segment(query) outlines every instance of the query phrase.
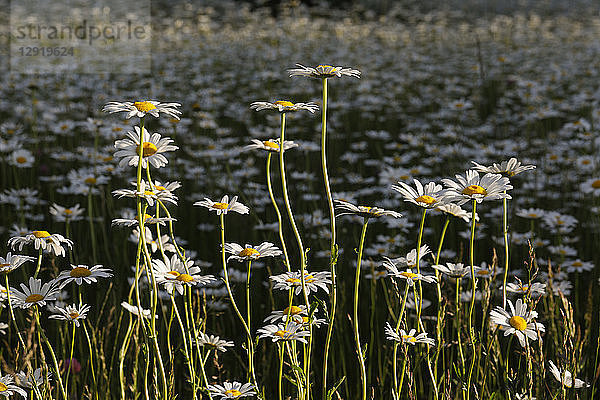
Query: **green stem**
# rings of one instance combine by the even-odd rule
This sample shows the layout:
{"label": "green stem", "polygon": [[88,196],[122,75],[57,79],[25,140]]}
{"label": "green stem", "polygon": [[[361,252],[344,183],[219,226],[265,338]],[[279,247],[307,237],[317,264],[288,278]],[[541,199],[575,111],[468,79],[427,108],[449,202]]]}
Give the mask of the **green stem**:
{"label": "green stem", "polygon": [[324,352],[323,369],[323,382],[322,386],[323,400],[325,400],[327,389],[327,379],[329,351],[333,332],[337,305],[337,290],[336,273],[337,253],[336,236],[335,213],[328,175],[326,152],[327,114],[328,93],[327,88],[327,78],[322,78],[322,115],[321,148],[321,164],[325,189],[327,198],[330,215],[331,244],[330,247],[330,268],[332,285],[330,295],[331,308],[330,313],[330,320],[328,326]]}
{"label": "green stem", "polygon": [[73,357],[75,338],[75,333],[76,327],[74,323],[73,322],[71,344],[70,348],[69,365],[68,365],[66,374],[65,379],[65,392],[69,393],[68,392],[69,376],[71,368]]}
{"label": "green stem", "polygon": [[52,347],[41,326],[39,319],[39,311],[37,306],[34,306],[34,310],[36,323],[39,335],[48,349],[52,357],[55,369],[56,376],[59,384],[59,387],[65,400],[69,399],[68,398],[67,394],[64,387],[58,363],[55,353]]}
{"label": "green stem", "polygon": [[[399,387],[397,377],[397,351],[399,344],[398,342],[395,342],[393,348],[393,355],[392,362],[393,368],[394,390],[394,394],[398,399],[399,395],[399,389],[401,389],[402,382],[403,380],[403,376]],[[409,285],[407,281],[406,285],[401,306],[400,312],[398,316],[395,329],[395,333],[398,334],[401,325],[407,299],[409,290]]]}
{"label": "green stem", "polygon": [[472,348],[472,358],[467,381],[467,392],[466,399],[469,400],[472,374],[476,359],[475,335],[472,325],[472,319],[475,301],[476,289],[476,277],[474,269],[474,244],[476,221],[476,211],[477,201],[474,199],[472,203],[471,233],[470,240],[470,263],[471,271],[472,293],[469,310],[468,323],[469,335]]}
{"label": "green stem", "polygon": [[[283,234],[282,216],[274,196],[272,186],[270,169],[272,154],[270,151],[268,154],[266,168],[267,185],[269,193],[270,198],[276,213],[278,221],[278,232],[284,256],[286,269],[289,273],[291,270],[287,249]],[[280,143],[280,148],[284,147]]]}
{"label": "green stem", "polygon": [[254,347],[251,332],[235,301],[229,282],[225,250],[225,237],[224,214],[220,214],[220,223],[221,245],[221,251],[225,285],[231,302],[235,312],[242,324],[247,335],[248,349],[248,370],[252,380],[258,392],[260,392],[255,375],[253,363],[253,359]]}
{"label": "green stem", "polygon": [[361,380],[361,386],[362,390],[361,395],[362,400],[366,400],[367,392],[367,384],[364,360],[361,347],[359,332],[358,307],[360,274],[363,250],[368,223],[368,218],[364,218],[364,221],[361,234],[357,262],[357,266],[355,276],[354,294],[353,313],[353,324],[357,355],[359,363]]}
{"label": "green stem", "polygon": [[41,246],[38,252],[38,255],[36,267],[33,277],[35,278],[33,279],[37,279],[37,277],[40,271],[41,267],[42,258],[43,252],[43,248],[42,250]]}
{"label": "green stem", "polygon": [[[509,267],[509,252],[508,229],[508,219],[507,200],[505,197],[503,200],[503,228],[505,251],[505,268],[504,273],[502,290],[503,302],[503,308],[506,309],[506,284]],[[506,193],[506,191],[503,192]]]}

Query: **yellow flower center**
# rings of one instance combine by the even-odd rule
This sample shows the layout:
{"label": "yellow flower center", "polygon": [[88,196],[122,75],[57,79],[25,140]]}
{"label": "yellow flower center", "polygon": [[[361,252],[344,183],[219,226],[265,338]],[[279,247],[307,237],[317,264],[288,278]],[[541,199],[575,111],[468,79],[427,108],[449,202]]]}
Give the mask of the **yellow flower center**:
{"label": "yellow flower center", "polygon": [[572,263],[571,266],[578,268],[576,267],[582,267],[583,265],[583,263],[578,261],[576,261]]}
{"label": "yellow flower center", "polygon": [[423,195],[421,196],[416,198],[415,201],[418,202],[424,203],[428,205],[434,204],[436,200],[432,197],[428,195]]}
{"label": "yellow flower center", "polygon": [[301,307],[295,306],[290,307],[292,308],[288,307],[283,310],[283,314],[286,315],[290,314],[291,315],[296,315],[301,313],[302,311]]}
{"label": "yellow flower center", "polygon": [[8,388],[4,383],[0,382],[0,392],[3,392],[8,390]]}
{"label": "yellow flower center", "polygon": [[527,323],[523,317],[519,316],[514,316],[509,319],[509,324],[514,328],[520,331],[524,331],[527,327]]}
{"label": "yellow flower center", "polygon": [[238,255],[238,256],[243,257],[247,257],[256,256],[260,255],[260,252],[255,249],[251,248],[244,248]]}
{"label": "yellow flower center", "polygon": [[236,389],[230,389],[224,392],[226,393],[224,394],[229,395],[235,397],[239,397],[242,393]]}
{"label": "yellow flower center", "polygon": [[195,281],[194,280],[191,275],[185,274],[178,274],[180,275],[176,278],[179,282],[188,283]]}
{"label": "yellow flower center", "polygon": [[8,263],[0,263],[0,268],[2,268],[10,266],[10,264]]}
{"label": "yellow flower center", "polygon": [[289,334],[290,332],[286,330],[279,330],[273,334],[280,337],[280,338],[284,338],[286,334]]}
{"label": "yellow flower center", "polygon": [[413,279],[418,276],[417,274],[409,272],[404,272],[406,271],[402,272],[399,274],[407,278]]}
{"label": "yellow flower center", "polygon": [[463,190],[462,193],[463,194],[470,196],[477,194],[486,196],[487,192],[483,187],[476,185],[470,185]]}
{"label": "yellow flower center", "polygon": [[168,274],[175,276],[173,277],[177,277],[181,274],[179,272],[175,271],[169,271]]}
{"label": "yellow flower center", "polygon": [[323,68],[333,68],[333,66],[324,64],[320,64],[316,67],[319,68],[319,67]]}
{"label": "yellow flower center", "polygon": [[583,160],[582,163],[583,165],[587,165],[591,164],[591,160],[587,159]]}
{"label": "yellow flower center", "polygon": [[184,283],[189,283],[194,281],[194,279],[191,275],[183,273],[184,274],[179,274],[176,279],[177,280]]}
{"label": "yellow flower center", "polygon": [[276,143],[272,141],[263,141],[263,145],[271,149],[277,150],[279,149],[279,145]]}
{"label": "yellow flower center", "polygon": [[142,151],[143,157],[148,157],[153,155],[157,152],[157,148],[153,143],[149,142],[143,142],[142,147]]}
{"label": "yellow flower center", "polygon": [[167,189],[163,186],[157,185],[153,187],[155,188],[155,190],[163,191]]}
{"label": "yellow flower center", "polygon": [[596,180],[592,183],[591,187],[595,189],[599,189],[600,187],[600,180]]}
{"label": "yellow flower center", "polygon": [[464,107],[464,103],[456,103],[455,106],[456,108],[460,108]]}
{"label": "yellow flower center", "polygon": [[17,163],[22,164],[27,162],[27,158],[22,156],[20,156],[16,158]]}
{"label": "yellow flower center", "polygon": [[29,303],[33,303],[38,302],[44,299],[44,296],[43,296],[39,294],[30,294],[25,300],[25,302]]}
{"label": "yellow flower center", "polygon": [[95,177],[89,177],[85,179],[84,182],[89,185],[94,185],[97,181]]}
{"label": "yellow flower center", "polygon": [[77,278],[86,277],[90,276],[92,274],[90,270],[88,268],[82,267],[75,267],[77,268],[73,268],[70,272],[70,276],[73,277]]}
{"label": "yellow flower center", "polygon": [[529,286],[527,285],[523,285],[520,289],[521,291],[525,293],[526,292],[529,290]]}
{"label": "yellow flower center", "polygon": [[77,312],[73,312],[69,313],[70,318],[74,320],[75,319],[76,319],[81,315]]}
{"label": "yellow flower center", "polygon": [[476,274],[482,276],[486,276],[490,274],[490,271],[486,269],[483,269],[476,271]]}
{"label": "yellow flower center", "polygon": [[144,195],[151,196],[155,194],[151,191],[144,191]]}
{"label": "yellow flower center", "polygon": [[146,101],[142,101],[140,102],[134,102],[134,105],[139,111],[144,112],[148,112],[152,110],[156,109],[156,106],[150,102]]}
{"label": "yellow flower center", "polygon": [[73,213],[74,212],[70,209],[65,209],[64,212],[64,214],[68,215],[72,215]]}
{"label": "yellow flower center", "polygon": [[227,209],[229,205],[229,203],[217,202],[212,205],[212,208],[223,210],[223,209]]}
{"label": "yellow flower center", "polygon": [[416,338],[412,336],[406,335],[402,335],[402,339],[405,341],[409,342],[414,343],[416,342]]}
{"label": "yellow flower center", "polygon": [[33,231],[32,234],[37,238],[46,238],[50,236],[49,232],[45,231]]}
{"label": "yellow flower center", "polygon": [[274,104],[277,105],[283,106],[285,107],[289,107],[294,106],[294,103],[293,103],[289,101],[275,101]]}
{"label": "yellow flower center", "polygon": [[289,278],[285,281],[287,282],[295,284],[300,284],[301,282],[301,280],[297,278]]}

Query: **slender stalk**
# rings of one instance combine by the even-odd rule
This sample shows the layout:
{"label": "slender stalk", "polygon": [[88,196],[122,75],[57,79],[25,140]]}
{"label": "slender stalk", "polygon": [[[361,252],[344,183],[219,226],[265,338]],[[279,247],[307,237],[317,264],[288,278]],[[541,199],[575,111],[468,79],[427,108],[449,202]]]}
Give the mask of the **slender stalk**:
{"label": "slender stalk", "polygon": [[[280,173],[281,177],[284,202],[289,219],[299,248],[300,256],[300,275],[303,296],[307,310],[310,310],[310,304],[308,298],[308,293],[306,287],[306,256],[300,233],[299,232],[292,211],[287,190],[287,186],[284,159],[284,151],[283,143],[285,143],[285,113],[281,113],[280,152],[279,150],[280,162]],[[309,324],[309,332],[310,332],[308,348],[308,354],[305,359],[304,372],[305,376],[306,400],[310,397],[310,367],[312,343],[312,324]]]}
{"label": "slender stalk", "polygon": [[[392,364],[393,368],[393,378],[394,380],[393,393],[397,398],[399,395],[399,389],[401,389],[403,379],[403,375],[400,386],[398,385],[397,376],[397,351],[399,344],[398,342],[395,342],[393,348]],[[398,316],[395,329],[396,334],[399,332],[404,312],[409,290],[409,285],[407,281],[399,315]]]}
{"label": "slender stalk", "polygon": [[72,333],[70,350],[69,361],[69,365],[68,365],[65,377],[65,392],[68,393],[69,376],[71,368],[73,357],[75,339],[75,335],[76,327],[74,323],[73,322]]}
{"label": "slender stalk", "polygon": [[90,186],[88,192],[87,198],[88,208],[88,218],[90,233],[90,238],[92,245],[92,258],[95,265],[97,262],[97,247],[94,226],[93,215],[93,211],[92,207],[93,203],[92,194],[92,190],[93,186]]}
{"label": "slender stalk", "polygon": [[364,218],[359,247],[357,261],[357,265],[355,277],[353,312],[353,325],[356,348],[360,371],[361,381],[361,399],[366,400],[367,392],[367,384],[364,360],[361,347],[359,332],[358,307],[360,274],[362,257],[366,232],[368,224],[368,218]]}
{"label": "slender stalk", "polygon": [[[26,352],[27,346],[26,346],[20,331],[17,324],[12,305],[8,275],[8,273],[4,273],[5,277],[6,290],[7,300],[9,311],[10,318],[13,324],[15,330],[19,339],[20,344],[23,352]],[[19,356],[19,352],[17,352],[16,358],[15,362],[18,361]]]}
{"label": "slender stalk", "polygon": [[33,279],[37,279],[37,277],[40,271],[41,267],[42,258],[43,252],[43,248],[42,250],[41,246],[38,252],[38,255],[36,267],[33,277],[35,278]]}
{"label": "slender stalk", "polygon": [[41,326],[39,319],[39,311],[37,306],[34,306],[34,311],[36,324],[38,331],[38,333],[51,354],[55,369],[56,375],[63,398],[66,400],[69,398],[65,390],[62,379],[57,359],[54,351],[52,347]]}
{"label": "slender stalk", "polygon": [[224,272],[224,279],[227,291],[234,310],[241,322],[247,335],[248,351],[248,366],[249,374],[258,392],[259,390],[254,370],[253,359],[254,347],[251,333],[249,328],[236,303],[230,286],[227,267],[225,251],[225,237],[224,218],[224,214],[220,214],[221,249],[223,270]]}
{"label": "slender stalk", "polygon": [[[416,252],[416,268],[417,274],[420,274],[420,263],[421,253],[420,255],[425,220],[426,216],[427,208],[423,208],[420,224],[419,232],[418,236]],[[415,298],[415,303],[417,311],[417,331],[421,331],[421,324],[422,300],[422,284],[420,279],[417,283],[418,291],[418,295],[416,300]]]}
{"label": "slender stalk", "polygon": [[[503,304],[503,308],[506,309],[506,284],[509,267],[509,252],[508,229],[508,213],[507,206],[508,200],[505,198],[503,198],[503,232],[504,236],[505,256],[505,265],[503,281],[502,292]],[[503,192],[506,193],[506,191]]]}
{"label": "slender stalk", "polygon": [[[276,213],[278,221],[278,232],[284,256],[286,269],[289,273],[291,270],[287,249],[283,234],[282,216],[274,196],[272,186],[270,169],[272,154],[270,151],[267,156],[266,171],[267,185],[269,193],[270,198]],[[280,144],[280,148],[284,145]]]}
{"label": "slender stalk", "polygon": [[472,319],[475,301],[476,289],[476,277],[474,269],[474,244],[476,221],[476,211],[477,201],[474,199],[472,203],[471,234],[470,239],[470,263],[471,271],[472,293],[469,310],[468,323],[469,335],[472,348],[472,359],[467,381],[467,392],[466,399],[468,400],[470,396],[470,390],[472,374],[476,359],[475,338],[475,333],[472,324]]}
{"label": "slender stalk", "polygon": [[330,261],[331,283],[332,281],[330,296],[330,320],[328,326],[324,352],[323,367],[323,400],[325,400],[327,389],[327,379],[329,351],[333,332],[337,305],[337,290],[336,273],[337,253],[336,236],[335,213],[328,175],[326,151],[327,115],[327,101],[328,97],[327,84],[327,78],[322,78],[322,109],[321,154],[321,164],[330,217],[331,242],[330,249]]}
{"label": "slender stalk", "polygon": [[193,399],[196,399],[196,394],[197,390],[195,380],[196,382],[195,376],[193,362],[188,345],[186,338],[186,330],[179,312],[173,295],[171,295],[172,310],[175,312],[176,318],[180,327],[183,339],[184,348],[184,352],[189,371],[193,394]]}

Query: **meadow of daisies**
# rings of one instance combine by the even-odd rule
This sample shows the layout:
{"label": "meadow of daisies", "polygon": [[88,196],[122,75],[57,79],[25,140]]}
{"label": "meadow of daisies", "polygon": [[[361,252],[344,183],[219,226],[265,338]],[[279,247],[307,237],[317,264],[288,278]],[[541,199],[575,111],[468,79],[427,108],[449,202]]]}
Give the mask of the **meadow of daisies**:
{"label": "meadow of daisies", "polygon": [[0,398],[67,399],[359,399],[591,399],[598,398],[600,290],[598,263],[600,172],[597,149],[600,144],[599,17],[582,2],[568,12],[551,8],[499,14],[479,10],[394,6],[385,15],[361,6],[348,10],[292,5],[273,18],[269,10],[231,2],[208,2],[211,6],[182,4],[156,9],[152,75],[1,75],[0,125]]}

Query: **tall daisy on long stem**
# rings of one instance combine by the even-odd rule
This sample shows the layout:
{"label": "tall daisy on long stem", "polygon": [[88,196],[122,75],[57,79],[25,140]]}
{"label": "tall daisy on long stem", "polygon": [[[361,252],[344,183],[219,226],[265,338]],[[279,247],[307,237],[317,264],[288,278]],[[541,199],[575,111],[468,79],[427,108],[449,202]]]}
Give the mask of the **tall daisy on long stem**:
{"label": "tall daisy on long stem", "polygon": [[468,327],[471,344],[473,348],[472,359],[467,381],[467,386],[466,399],[468,400],[470,395],[472,373],[476,361],[475,334],[472,324],[472,319],[476,294],[476,278],[474,260],[474,245],[476,221],[476,210],[477,204],[484,201],[511,198],[506,192],[513,188],[508,178],[501,175],[488,173],[481,178],[476,170],[468,170],[464,177],[460,175],[455,175],[457,182],[450,179],[444,179],[443,182],[448,188],[446,194],[448,200],[455,201],[460,205],[472,201],[471,231],[469,249],[471,272],[472,292],[470,303],[468,318]]}
{"label": "tall daisy on long stem", "polygon": [[326,150],[327,116],[327,105],[328,95],[327,88],[328,78],[347,76],[351,77],[360,78],[361,72],[355,69],[345,67],[320,64],[313,68],[297,64],[297,68],[288,70],[290,77],[297,76],[303,76],[322,80],[322,113],[321,136],[321,164],[324,184],[330,216],[331,243],[330,246],[330,267],[332,283],[332,289],[330,292],[331,307],[330,312],[330,318],[324,352],[323,367],[323,399],[325,399],[327,391],[327,376],[329,349],[333,331],[336,312],[337,296],[336,271],[335,268],[337,261],[337,252],[335,218],[335,211],[328,176]]}
{"label": "tall daisy on long stem", "polygon": [[364,359],[360,341],[359,329],[358,312],[359,288],[361,265],[367,226],[370,218],[377,218],[386,215],[398,218],[402,215],[393,211],[389,211],[375,207],[360,206],[356,206],[350,203],[336,199],[336,207],[341,211],[338,216],[346,214],[355,214],[363,217],[363,225],[361,233],[357,258],[357,263],[355,277],[353,309],[353,317],[352,321],[356,346],[356,350],[360,368],[361,386],[361,399],[366,400],[367,396],[367,380]]}
{"label": "tall daisy on long stem", "polygon": [[[492,166],[484,166],[472,161],[475,170],[485,173],[500,174],[507,177],[512,177],[525,171],[536,169],[536,165],[521,165],[520,161],[513,157],[507,161],[504,161],[499,164],[494,163]],[[503,300],[503,307],[506,307],[506,285],[509,267],[509,251],[508,228],[508,198],[504,197],[503,200],[503,230],[505,253],[505,264],[502,290]]]}

